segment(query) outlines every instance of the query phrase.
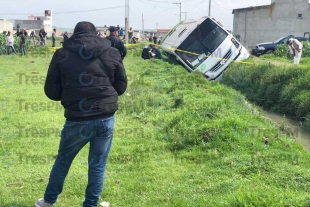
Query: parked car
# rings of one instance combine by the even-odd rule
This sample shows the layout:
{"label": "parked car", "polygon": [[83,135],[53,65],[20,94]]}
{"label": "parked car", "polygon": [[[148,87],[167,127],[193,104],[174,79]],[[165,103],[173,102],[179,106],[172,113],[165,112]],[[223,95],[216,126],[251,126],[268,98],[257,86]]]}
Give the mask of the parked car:
{"label": "parked car", "polygon": [[203,17],[199,19],[183,21],[170,31],[163,40],[160,47],[168,58],[181,64],[190,72],[197,71],[201,72],[209,80],[218,80],[228,67],[233,60],[244,60],[248,58],[250,54],[233,36],[232,34],[228,32],[215,20],[208,17]]}
{"label": "parked car", "polygon": [[306,37],[294,37],[293,35],[289,35],[291,36],[282,37],[275,41],[274,42],[264,43],[257,44],[255,49],[252,50],[252,54],[256,56],[260,56],[260,55],[273,53],[276,49],[277,46],[281,44],[286,44],[289,38],[294,38],[302,42],[302,41],[306,41],[309,39]]}

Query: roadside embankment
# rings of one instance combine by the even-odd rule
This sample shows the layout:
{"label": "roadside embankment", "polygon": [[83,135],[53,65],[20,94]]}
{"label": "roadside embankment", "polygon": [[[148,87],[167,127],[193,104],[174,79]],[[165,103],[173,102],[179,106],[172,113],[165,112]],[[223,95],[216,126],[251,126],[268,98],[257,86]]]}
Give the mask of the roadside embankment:
{"label": "roadside embankment", "polygon": [[[304,121],[304,126],[309,129],[310,129],[310,82],[310,67],[306,65],[293,66],[295,65],[283,66],[277,66],[271,63],[256,63],[254,64],[247,64],[233,63],[223,77],[222,83],[239,91],[246,96],[249,101],[268,110],[289,116],[296,120]],[[308,61],[304,60],[302,61],[306,62]]]}

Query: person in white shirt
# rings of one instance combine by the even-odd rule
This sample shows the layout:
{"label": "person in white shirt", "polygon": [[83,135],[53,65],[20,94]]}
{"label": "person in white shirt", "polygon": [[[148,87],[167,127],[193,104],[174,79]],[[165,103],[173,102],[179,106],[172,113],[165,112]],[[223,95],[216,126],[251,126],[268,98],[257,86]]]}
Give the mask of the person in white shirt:
{"label": "person in white shirt", "polygon": [[14,47],[14,37],[12,36],[10,31],[9,31],[6,37],[6,41],[7,53],[10,54],[10,50],[12,47],[12,51],[16,54],[16,51]]}
{"label": "person in white shirt", "polygon": [[293,55],[294,59],[294,64],[297,65],[299,64],[301,58],[303,46],[301,42],[296,39],[292,38],[290,38],[287,43],[289,47],[290,53]]}

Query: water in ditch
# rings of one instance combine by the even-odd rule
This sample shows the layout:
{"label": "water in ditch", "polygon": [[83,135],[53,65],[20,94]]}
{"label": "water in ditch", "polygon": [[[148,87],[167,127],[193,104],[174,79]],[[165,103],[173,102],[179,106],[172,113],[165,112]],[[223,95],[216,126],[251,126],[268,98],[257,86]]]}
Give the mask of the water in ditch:
{"label": "water in ditch", "polygon": [[267,111],[263,111],[262,114],[263,116],[267,117],[272,120],[279,125],[283,123],[288,126],[289,126],[291,130],[293,133],[294,138],[296,138],[296,141],[302,145],[307,149],[310,150],[310,132],[302,128],[302,123],[298,121],[297,121],[287,118],[275,113]]}

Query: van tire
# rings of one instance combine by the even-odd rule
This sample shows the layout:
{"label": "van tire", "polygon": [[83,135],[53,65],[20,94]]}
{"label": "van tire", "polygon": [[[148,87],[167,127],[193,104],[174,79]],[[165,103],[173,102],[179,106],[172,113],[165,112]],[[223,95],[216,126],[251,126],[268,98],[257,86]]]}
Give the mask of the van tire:
{"label": "van tire", "polygon": [[266,51],[266,54],[270,54],[274,52],[273,50],[270,50]]}

